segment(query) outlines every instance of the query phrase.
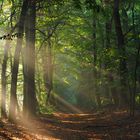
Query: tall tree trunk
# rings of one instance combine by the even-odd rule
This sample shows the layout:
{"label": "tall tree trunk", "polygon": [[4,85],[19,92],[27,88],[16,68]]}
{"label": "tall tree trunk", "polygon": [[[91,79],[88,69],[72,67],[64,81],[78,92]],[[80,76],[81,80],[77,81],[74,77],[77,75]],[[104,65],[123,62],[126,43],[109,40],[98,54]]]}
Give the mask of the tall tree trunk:
{"label": "tall tree trunk", "polygon": [[[105,24],[105,36],[106,34],[105,43],[105,48],[108,52],[110,50],[111,46],[110,39],[111,31],[111,27],[112,23],[110,19],[108,19]],[[106,92],[108,92],[110,100],[111,102],[113,97],[115,97],[111,95],[114,94],[112,92],[113,90],[108,87],[111,87],[110,84],[112,84],[110,81],[109,75],[111,74],[109,73],[108,72],[107,68],[108,66],[108,65],[105,61],[104,63],[105,67],[104,65],[105,69],[105,70],[107,73],[107,76],[104,77],[108,80],[106,81],[109,81],[109,84],[107,83],[105,84],[105,88]]]}
{"label": "tall tree trunk", "polygon": [[43,55],[42,56],[43,70],[44,75],[43,78],[44,76],[43,80],[44,78],[44,83],[46,91],[46,96],[47,94],[46,101],[46,106],[49,101],[50,96],[53,84],[52,86],[52,76],[53,72],[52,61],[52,50],[50,40],[50,38],[47,43],[45,43],[43,50],[42,48],[43,53],[42,53]]}
{"label": "tall tree trunk", "polygon": [[[4,49],[4,56],[2,65],[2,69],[1,78],[2,76],[1,81],[2,88],[1,99],[1,115],[4,119],[5,118],[7,117],[6,110],[6,79],[7,81],[6,76],[7,63],[8,59],[8,50],[10,54],[11,55],[9,48],[10,48],[10,41],[8,40],[6,40],[6,43]],[[11,30],[9,34],[9,35],[13,35],[11,34],[13,33],[17,26],[17,23]],[[11,58],[11,56],[9,57]]]}
{"label": "tall tree trunk", "polygon": [[47,51],[48,57],[48,75],[47,73],[48,77],[48,84],[46,80],[46,88],[48,88],[47,98],[46,103],[48,102],[50,97],[53,86],[52,80],[53,70],[52,57],[52,50],[51,41],[49,38],[48,43],[48,47]]}
{"label": "tall tree trunk", "polygon": [[[133,86],[131,96],[130,111],[130,115],[132,116],[136,115],[135,114],[136,98],[135,100],[136,97],[137,83],[138,78],[136,77],[138,77],[137,72],[137,71],[139,64],[139,60],[140,56],[139,58],[140,52],[140,43],[138,43],[137,54],[136,55],[136,59],[134,71]],[[134,10],[135,6],[135,1],[133,2],[132,11],[132,18],[133,30],[133,34],[136,35],[137,33],[136,34],[135,19],[135,14]],[[138,39],[139,41],[139,38]]]}
{"label": "tall tree trunk", "polygon": [[110,39],[111,29],[111,24],[112,24],[110,20],[106,22],[105,25],[106,39],[105,43],[106,41],[106,48],[110,48],[111,47],[110,43]]}
{"label": "tall tree trunk", "polygon": [[9,42],[6,41],[6,44],[4,48],[4,56],[2,66],[2,70],[1,77],[2,77],[1,81],[2,87],[1,102],[1,116],[4,118],[6,118],[7,114],[6,116],[6,72],[7,64],[8,56]]}
{"label": "tall tree trunk", "polygon": [[[29,53],[28,55],[29,51],[29,47],[30,43],[29,45],[30,30],[29,27],[30,29],[30,18],[28,10],[26,15],[25,22],[25,35],[26,45],[23,49],[23,54],[22,52],[23,60],[23,70],[24,80],[23,91],[24,95],[23,102],[23,117],[27,118],[28,116],[28,110],[29,112],[28,108],[29,104],[28,103],[28,95],[29,97],[28,92],[28,86],[27,88],[28,84],[28,71],[29,61],[30,57],[29,59]],[[28,9],[29,11],[29,8]]]}
{"label": "tall tree trunk", "polygon": [[18,26],[18,32],[21,36],[17,38],[17,44],[15,50],[14,59],[14,63],[12,69],[11,84],[10,99],[9,115],[9,119],[12,121],[16,118],[16,114],[17,102],[17,97],[16,93],[17,87],[17,78],[18,72],[19,62],[20,54],[22,46],[23,36],[24,28],[24,24],[27,8],[28,10],[28,0],[24,0],[23,3],[22,7],[19,21]]}
{"label": "tall tree trunk", "polygon": [[[47,43],[45,43],[43,51],[44,51],[43,54],[43,60],[42,58],[43,64],[44,78],[44,82],[47,94],[46,101],[46,105],[48,104],[50,97],[53,86],[52,78],[53,76],[53,71],[52,56],[52,52],[51,37],[51,26],[49,26],[47,32],[48,32],[48,36],[49,38],[47,39]],[[48,17],[51,16],[51,7],[52,6],[48,7]],[[48,4],[51,5],[51,2],[52,1],[48,0]]]}
{"label": "tall tree trunk", "polygon": [[26,24],[25,28],[26,32],[26,50],[25,48],[26,54],[26,59],[24,59],[25,70],[24,73],[24,81],[26,86],[24,90],[24,101],[23,108],[25,112],[24,113],[26,118],[28,118],[34,116],[36,113],[36,107],[37,103],[35,91],[35,33],[36,15],[36,2],[30,0],[29,2],[29,6],[26,20]]}
{"label": "tall tree trunk", "polygon": [[124,36],[122,30],[121,22],[120,18],[119,9],[120,0],[114,0],[114,17],[115,27],[117,38],[118,47],[119,55],[119,61],[120,65],[119,63],[120,79],[120,84],[121,88],[120,95],[120,105],[128,105],[129,101],[128,100],[127,88],[126,90],[127,86],[127,73],[126,58],[126,54],[124,40]]}
{"label": "tall tree trunk", "polygon": [[[53,69],[52,65],[53,67],[52,62],[52,51],[51,38],[51,29],[52,28],[48,27],[48,36],[50,36],[48,39],[47,46],[47,55],[48,59],[47,66],[48,64],[47,69],[48,67],[47,76],[48,74],[47,78],[48,76],[48,81],[46,81],[46,88],[48,88],[47,99],[46,100],[46,104],[47,104],[50,98],[51,92],[53,87],[52,78],[53,73]],[[48,0],[48,2],[50,6],[48,9],[48,16],[51,16],[51,0]]]}
{"label": "tall tree trunk", "polygon": [[94,81],[94,92],[97,104],[100,108],[101,104],[100,96],[98,90],[97,80],[98,76],[97,77],[98,74],[96,66],[97,68],[97,55],[96,40],[96,20],[94,17],[93,22],[93,55],[94,59],[93,63],[94,67],[93,75]]}

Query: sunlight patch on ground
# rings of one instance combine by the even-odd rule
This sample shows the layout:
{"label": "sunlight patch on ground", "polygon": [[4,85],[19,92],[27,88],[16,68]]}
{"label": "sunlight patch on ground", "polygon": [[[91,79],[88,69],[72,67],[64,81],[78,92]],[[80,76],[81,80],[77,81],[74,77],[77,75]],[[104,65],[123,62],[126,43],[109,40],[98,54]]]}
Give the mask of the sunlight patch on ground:
{"label": "sunlight patch on ground", "polygon": [[39,126],[41,125],[35,121],[37,120],[30,120],[22,119],[22,121],[21,119],[19,123],[18,121],[18,125],[20,125],[21,126],[24,131],[23,131],[25,134],[24,130],[25,132],[26,130],[27,134],[31,135],[31,136],[35,138],[33,139],[42,140],[53,140],[55,139],[50,136],[53,135],[49,132],[44,128],[43,128],[45,133],[41,134],[40,133],[39,129],[43,126]]}

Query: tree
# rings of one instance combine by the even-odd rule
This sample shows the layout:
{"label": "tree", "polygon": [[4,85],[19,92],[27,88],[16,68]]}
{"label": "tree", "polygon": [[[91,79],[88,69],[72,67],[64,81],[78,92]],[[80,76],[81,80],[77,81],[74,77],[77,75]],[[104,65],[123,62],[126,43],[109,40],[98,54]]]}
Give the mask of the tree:
{"label": "tree", "polygon": [[27,118],[31,117],[31,116],[36,114],[36,105],[37,103],[35,91],[35,35],[36,13],[36,2],[34,1],[29,1],[29,4],[26,19],[25,34],[26,32],[26,46],[25,50],[26,58],[24,60],[24,80],[25,84],[24,89],[24,97],[23,108],[24,114]]}
{"label": "tree", "polygon": [[17,38],[17,44],[15,50],[14,58],[14,62],[12,68],[11,84],[10,99],[9,115],[9,118],[12,122],[16,117],[16,110],[18,102],[17,101],[17,97],[16,93],[17,87],[17,78],[18,72],[19,62],[20,54],[22,46],[23,38],[24,26],[25,18],[28,7],[28,0],[24,0],[23,3],[21,11],[19,20],[18,24],[18,28],[17,31],[20,35],[21,36]]}
{"label": "tree", "polygon": [[7,80],[6,76],[6,72],[7,64],[8,56],[9,42],[7,41],[4,48],[4,56],[2,66],[2,72],[1,76],[2,78],[1,83],[2,87],[1,100],[1,115],[4,119],[7,115],[6,114],[6,78]]}
{"label": "tree", "polygon": [[120,73],[120,84],[121,88],[120,99],[120,104],[122,105],[126,104],[125,105],[127,104],[128,106],[129,99],[128,101],[127,86],[127,73],[126,58],[126,54],[124,41],[124,37],[122,29],[120,17],[119,10],[120,0],[114,0],[114,20],[116,33],[117,41],[118,48],[119,54],[119,59],[120,63],[119,61],[120,65],[119,63],[120,67],[119,65]]}

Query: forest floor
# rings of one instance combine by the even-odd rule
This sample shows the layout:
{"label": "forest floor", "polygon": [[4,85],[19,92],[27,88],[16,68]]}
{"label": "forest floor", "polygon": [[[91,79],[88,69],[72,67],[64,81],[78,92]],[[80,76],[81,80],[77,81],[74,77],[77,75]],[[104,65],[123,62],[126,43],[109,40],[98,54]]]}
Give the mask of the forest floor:
{"label": "forest floor", "polygon": [[57,139],[68,140],[88,140],[86,139],[93,140],[130,140],[128,139],[140,140],[140,113],[137,113],[135,117],[134,118],[130,118],[128,113],[126,111],[122,110],[120,111],[112,111],[111,113],[106,111],[90,114],[71,114],[59,113],[55,113],[51,115],[43,115],[38,118],[31,121],[24,121],[24,122],[20,120],[19,123],[15,124],[10,123],[6,120],[1,120],[0,125],[0,140],[53,140]]}

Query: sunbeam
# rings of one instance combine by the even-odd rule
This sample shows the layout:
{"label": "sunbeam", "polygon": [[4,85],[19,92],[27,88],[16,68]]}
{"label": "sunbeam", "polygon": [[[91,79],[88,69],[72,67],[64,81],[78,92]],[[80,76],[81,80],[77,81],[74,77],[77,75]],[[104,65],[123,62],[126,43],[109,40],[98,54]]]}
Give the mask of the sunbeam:
{"label": "sunbeam", "polygon": [[[65,106],[63,107],[67,107],[67,109],[69,109],[75,113],[84,113],[82,111],[73,105],[69,103],[69,102],[65,100],[61,97],[59,95],[55,94],[54,96],[56,100],[59,100],[57,101],[61,103]],[[56,104],[56,106],[57,106],[57,105]],[[61,105],[61,107],[62,107],[62,106]]]}

